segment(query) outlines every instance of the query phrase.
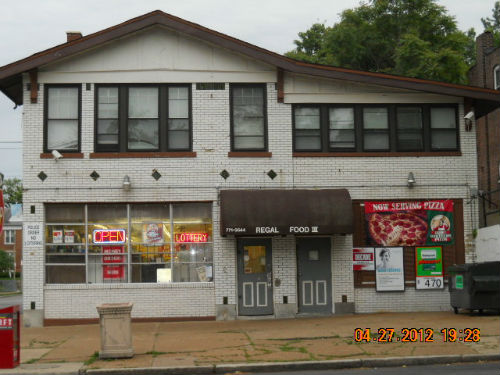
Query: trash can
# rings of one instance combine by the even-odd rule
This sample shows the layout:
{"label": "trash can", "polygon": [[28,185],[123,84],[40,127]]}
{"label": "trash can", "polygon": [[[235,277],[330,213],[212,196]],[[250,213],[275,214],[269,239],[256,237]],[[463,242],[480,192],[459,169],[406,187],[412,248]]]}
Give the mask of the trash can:
{"label": "trash can", "polygon": [[474,263],[458,265],[454,265],[448,268],[449,281],[448,286],[450,294],[450,301],[455,313],[458,313],[459,308],[471,310],[478,310],[480,314],[485,309],[500,310],[500,262],[486,262],[482,263]]}
{"label": "trash can", "polygon": [[101,350],[98,357],[104,359],[117,358],[131,358],[134,354],[132,343],[131,322],[131,312],[133,305],[132,303],[113,303],[109,304],[104,304],[97,307],[100,319]]}
{"label": "trash can", "polygon": [[14,305],[0,310],[0,341],[2,348],[0,351],[0,368],[6,369],[7,368],[13,368],[19,365],[20,361],[20,306]]}

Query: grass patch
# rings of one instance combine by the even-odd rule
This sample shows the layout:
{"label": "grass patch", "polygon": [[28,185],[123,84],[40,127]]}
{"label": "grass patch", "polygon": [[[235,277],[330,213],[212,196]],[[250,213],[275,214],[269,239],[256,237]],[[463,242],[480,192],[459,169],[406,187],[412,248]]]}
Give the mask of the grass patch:
{"label": "grass patch", "polygon": [[147,352],[144,354],[152,355],[154,358],[160,355],[169,354],[166,352],[153,351],[155,350]]}
{"label": "grass patch", "polygon": [[91,365],[92,364],[99,359],[99,355],[98,351],[95,351],[89,359],[84,362],[84,365],[87,366]]}
{"label": "grass patch", "polygon": [[23,363],[27,364],[33,364],[37,362],[40,358],[34,358],[26,362]]}

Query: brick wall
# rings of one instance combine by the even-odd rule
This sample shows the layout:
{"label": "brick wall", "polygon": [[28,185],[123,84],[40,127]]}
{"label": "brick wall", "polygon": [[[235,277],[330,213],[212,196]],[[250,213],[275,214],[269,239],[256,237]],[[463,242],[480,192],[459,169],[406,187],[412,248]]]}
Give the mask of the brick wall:
{"label": "brick wall", "polygon": [[[486,116],[480,118],[476,122],[478,169],[478,179],[479,189],[486,192],[498,190],[500,186],[498,183],[499,179],[500,147],[500,110],[497,109]],[[469,72],[469,82],[471,85],[494,89],[494,70],[497,65],[500,65],[500,49],[494,47],[493,35],[487,32],[480,35],[476,40],[476,65]],[[487,194],[483,210],[482,201],[480,206],[481,212],[480,218],[482,227],[495,224],[500,224],[500,215],[483,215],[488,212],[498,210],[500,205],[500,192],[492,194]]]}
{"label": "brick wall", "polygon": [[[477,187],[475,132],[464,132],[463,105],[459,107],[461,157],[392,157],[292,158],[291,105],[278,102],[274,83],[268,83],[268,141],[272,158],[229,158],[230,145],[229,118],[229,85],[223,90],[197,91],[193,84],[193,149],[198,155],[194,158],[128,159],[89,159],[89,153],[93,151],[94,123],[94,84],[89,91],[82,83],[82,112],[81,147],[84,159],[39,159],[43,149],[43,84],[40,90],[38,103],[30,104],[28,91],[24,90],[25,99],[23,119],[24,145],[24,218],[26,223],[44,223],[44,202],[152,202],[213,201],[214,265],[215,283],[163,286],[145,284],[120,286],[82,285],[44,285],[44,251],[42,247],[24,248],[24,308],[30,308],[30,302],[35,301],[37,309],[45,309],[45,318],[95,318],[95,305],[104,302],[129,301],[135,303],[133,316],[213,316],[215,304],[222,304],[223,297],[228,297],[228,304],[237,305],[236,264],[236,242],[234,238],[220,238],[218,192],[225,188],[348,188],[353,199],[423,199],[454,198],[468,200],[470,187]],[[352,236],[333,236],[332,265],[333,302],[341,302],[342,295],[347,295],[349,302],[356,302],[357,312],[373,311],[372,301],[390,306],[395,298],[392,293],[377,293],[373,290],[354,290],[352,268]],[[279,304],[286,294],[290,303],[296,303],[296,273],[294,237],[273,238],[274,279],[280,278],[282,285],[274,289],[274,301]],[[443,291],[419,293],[409,289],[397,299],[399,309],[412,310],[418,295],[419,309],[438,310],[443,307]],[[464,205],[464,220],[467,260],[473,259],[474,249],[470,234],[478,226],[477,201]],[[406,185],[406,177],[411,170],[418,183],[411,191]],[[130,176],[132,187],[128,193],[121,186],[124,175]],[[154,168],[163,175],[159,182],[150,177]],[[37,174],[43,170],[49,177],[43,182],[38,179]],[[89,176],[95,169],[101,177],[94,182]],[[225,181],[219,174],[225,168],[231,176]],[[272,168],[278,176],[272,181],[266,174]],[[33,204],[36,210],[34,215],[29,212]]]}

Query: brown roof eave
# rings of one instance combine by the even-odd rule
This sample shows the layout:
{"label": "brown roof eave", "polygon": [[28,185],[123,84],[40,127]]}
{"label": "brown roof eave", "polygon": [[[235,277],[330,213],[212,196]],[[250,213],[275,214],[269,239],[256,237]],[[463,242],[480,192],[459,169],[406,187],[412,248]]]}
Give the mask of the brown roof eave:
{"label": "brown roof eave", "polygon": [[[202,26],[159,11],[154,11],[84,37],[46,50],[0,68],[0,84],[19,74],[79,53],[156,24],[165,26],[179,32],[211,43],[277,67],[287,71],[327,78],[344,80],[433,93],[488,101],[500,104],[500,93],[490,89],[472,87],[399,76],[395,76],[379,73],[358,71],[349,69],[300,62],[215,31],[206,28]],[[22,102],[22,98],[13,98],[6,94],[16,103]]]}

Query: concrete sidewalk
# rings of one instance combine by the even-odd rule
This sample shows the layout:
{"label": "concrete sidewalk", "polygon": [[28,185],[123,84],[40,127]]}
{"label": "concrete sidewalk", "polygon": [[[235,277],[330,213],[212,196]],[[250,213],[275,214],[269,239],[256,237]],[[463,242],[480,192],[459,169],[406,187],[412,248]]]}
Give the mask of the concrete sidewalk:
{"label": "concrete sidewalk", "polygon": [[[282,320],[252,320],[154,323],[132,323],[133,342],[136,355],[131,359],[109,360],[99,360],[97,354],[100,348],[99,325],[88,325],[33,328],[23,328],[21,336],[21,358],[23,365],[16,371],[0,370],[0,374],[29,373],[38,369],[37,373],[43,373],[42,368],[50,368],[49,373],[56,373],[56,363],[60,368],[79,367],[83,370],[137,368],[155,370],[178,367],[197,367],[201,370],[223,365],[296,362],[316,363],[323,361],[361,359],[365,365],[372,359],[394,357],[401,358],[427,356],[456,356],[500,354],[500,317],[496,315],[482,315],[454,314],[450,312],[418,313],[382,313]],[[392,343],[366,342],[359,343],[354,340],[355,328],[369,328],[376,333],[379,328],[395,328],[395,335]],[[464,334],[459,332],[457,342],[443,342],[442,328],[454,328],[458,331],[467,328],[478,328],[480,332],[480,342],[463,343]],[[401,342],[403,328],[430,328],[434,329],[433,342]]]}

